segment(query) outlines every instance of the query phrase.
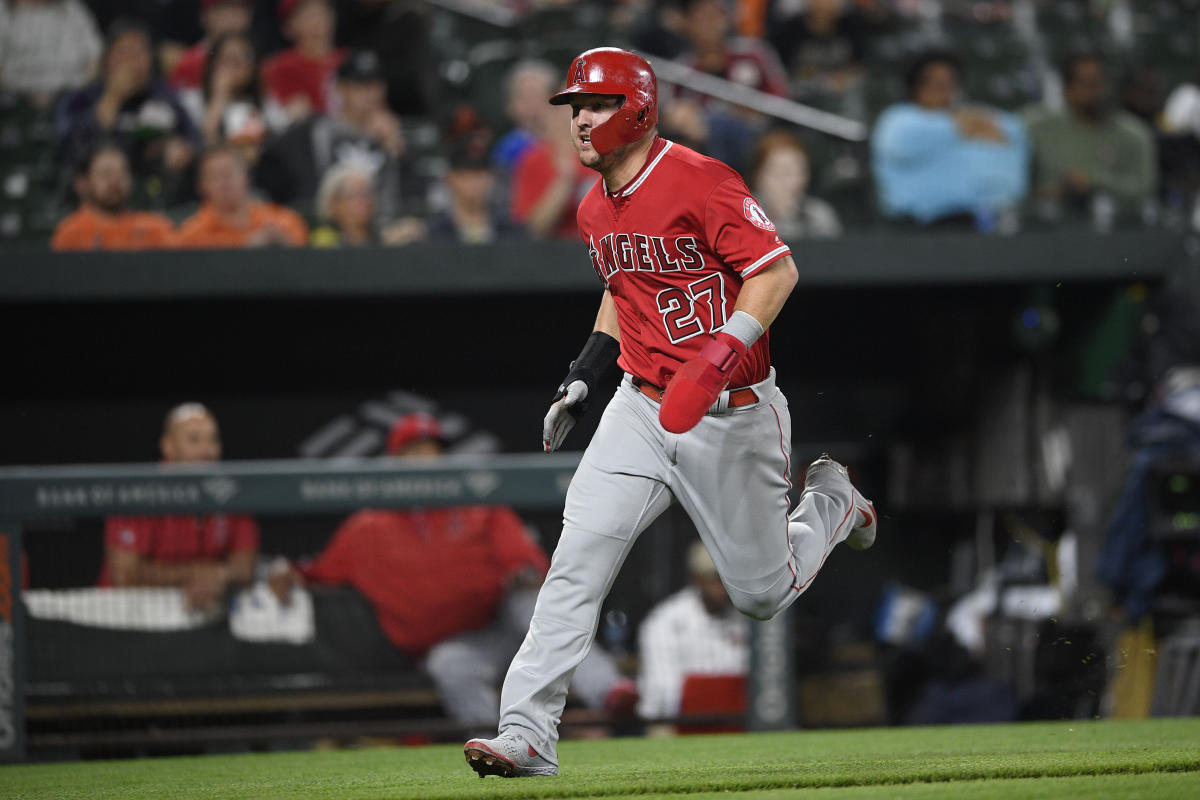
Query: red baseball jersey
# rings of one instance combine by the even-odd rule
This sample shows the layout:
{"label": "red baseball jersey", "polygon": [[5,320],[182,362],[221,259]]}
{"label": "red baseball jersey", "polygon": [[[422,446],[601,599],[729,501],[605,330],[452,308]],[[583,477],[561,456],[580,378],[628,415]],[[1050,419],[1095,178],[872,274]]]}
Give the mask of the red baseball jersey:
{"label": "red baseball jersey", "polygon": [[397,646],[415,657],[449,636],[485,627],[492,621],[511,577],[528,566],[544,575],[550,562],[512,509],[478,506],[398,511],[366,509],[351,516],[340,526],[323,552],[311,564],[301,566],[306,579],[320,583],[344,583],[355,587],[372,603],[384,634]]}
{"label": "red baseball jersey", "polygon": [[[620,328],[621,369],[662,387],[681,363],[697,355],[710,334],[720,330],[733,312],[744,280],[790,252],[738,173],[723,163],[660,137],[653,145],[645,165],[633,180],[616,192],[609,192],[599,180],[580,204],[577,217],[583,240],[588,244],[593,267],[614,299]],[[761,336],[731,377],[729,386],[740,387],[766,379],[770,366],[768,335]]]}
{"label": "red baseball jersey", "polygon": [[[175,562],[198,560],[221,560],[236,551],[257,550],[259,543],[259,528],[254,518],[244,515],[215,514],[207,516],[183,516],[111,517],[105,524],[105,543],[110,548],[131,550],[152,561]],[[108,566],[105,562],[98,584],[102,586],[110,585]]]}

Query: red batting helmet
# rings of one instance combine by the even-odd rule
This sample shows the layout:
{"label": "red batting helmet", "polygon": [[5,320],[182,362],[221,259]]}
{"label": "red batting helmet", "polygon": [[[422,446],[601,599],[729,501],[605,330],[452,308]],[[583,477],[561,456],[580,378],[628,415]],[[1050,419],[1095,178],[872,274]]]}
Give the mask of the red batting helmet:
{"label": "red batting helmet", "polygon": [[614,116],[591,131],[591,145],[601,155],[638,140],[657,123],[657,81],[650,64],[643,58],[627,50],[605,47],[586,51],[575,58],[568,72],[567,88],[551,97],[550,103],[556,105],[568,104],[572,95],[583,94],[618,95],[625,100]]}

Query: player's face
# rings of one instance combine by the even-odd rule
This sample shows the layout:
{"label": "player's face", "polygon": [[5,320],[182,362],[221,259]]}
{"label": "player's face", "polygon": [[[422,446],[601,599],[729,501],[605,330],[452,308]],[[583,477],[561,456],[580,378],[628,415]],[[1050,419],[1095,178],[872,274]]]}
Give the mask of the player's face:
{"label": "player's face", "polygon": [[221,455],[221,442],[216,421],[210,415],[195,415],[176,422],[164,435],[160,443],[164,460],[171,462],[202,462],[219,460]]}
{"label": "player's face", "polygon": [[581,163],[588,167],[602,171],[608,163],[614,163],[624,147],[603,156],[593,148],[590,138],[591,131],[610,119],[622,105],[623,97],[610,95],[579,95],[571,98],[570,105],[572,111],[571,134],[573,144],[578,152]]}

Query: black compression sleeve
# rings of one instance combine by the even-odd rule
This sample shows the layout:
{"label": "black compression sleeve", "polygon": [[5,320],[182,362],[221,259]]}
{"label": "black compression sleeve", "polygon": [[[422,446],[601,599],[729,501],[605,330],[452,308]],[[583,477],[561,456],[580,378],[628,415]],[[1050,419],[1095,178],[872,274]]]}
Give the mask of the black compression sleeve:
{"label": "black compression sleeve", "polygon": [[589,337],[578,357],[572,362],[568,373],[559,388],[555,400],[565,393],[566,387],[576,380],[582,380],[588,387],[590,397],[594,396],[596,384],[607,376],[616,364],[620,350],[618,340],[604,332],[594,331]]}

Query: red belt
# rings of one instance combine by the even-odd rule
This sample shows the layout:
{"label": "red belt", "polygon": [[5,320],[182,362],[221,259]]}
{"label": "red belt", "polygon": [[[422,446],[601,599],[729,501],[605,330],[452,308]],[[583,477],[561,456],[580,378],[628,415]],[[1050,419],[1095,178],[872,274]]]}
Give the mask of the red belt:
{"label": "red belt", "polygon": [[[753,404],[758,402],[759,398],[755,391],[750,386],[736,389],[729,390],[729,397],[728,408],[736,408]],[[631,378],[633,386],[650,399],[657,403],[661,403],[665,389],[636,377]]]}

